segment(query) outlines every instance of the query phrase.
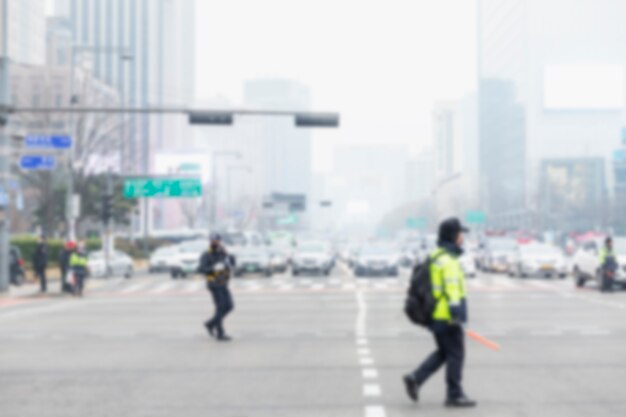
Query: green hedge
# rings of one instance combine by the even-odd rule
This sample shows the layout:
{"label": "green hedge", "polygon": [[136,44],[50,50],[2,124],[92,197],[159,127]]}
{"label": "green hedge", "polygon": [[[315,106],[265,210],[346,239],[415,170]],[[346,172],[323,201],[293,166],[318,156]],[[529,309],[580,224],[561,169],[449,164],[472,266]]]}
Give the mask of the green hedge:
{"label": "green hedge", "polygon": [[[11,238],[11,245],[18,247],[28,267],[31,267],[32,258],[38,243],[38,237],[32,236],[15,236]],[[48,251],[48,266],[53,267],[58,266],[58,261],[66,241],[59,239],[47,239]],[[100,240],[96,239],[90,239],[85,242],[87,251],[99,250],[102,246]]]}

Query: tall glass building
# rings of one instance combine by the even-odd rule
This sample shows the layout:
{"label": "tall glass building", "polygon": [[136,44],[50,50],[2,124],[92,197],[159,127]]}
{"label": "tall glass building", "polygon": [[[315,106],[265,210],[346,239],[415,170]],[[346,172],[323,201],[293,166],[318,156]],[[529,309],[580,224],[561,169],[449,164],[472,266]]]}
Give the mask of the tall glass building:
{"label": "tall glass building", "polygon": [[607,0],[478,0],[479,148],[481,194],[492,225],[505,228],[572,230],[614,226],[620,221],[617,209],[624,187],[616,157],[626,145],[622,138],[623,128],[626,124],[625,98],[626,40],[626,2]]}

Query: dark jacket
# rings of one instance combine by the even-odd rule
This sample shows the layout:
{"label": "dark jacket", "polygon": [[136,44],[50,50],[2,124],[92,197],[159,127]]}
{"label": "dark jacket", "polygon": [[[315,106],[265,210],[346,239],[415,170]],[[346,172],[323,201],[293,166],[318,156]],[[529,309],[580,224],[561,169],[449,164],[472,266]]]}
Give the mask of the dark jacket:
{"label": "dark jacket", "polygon": [[48,261],[48,253],[47,244],[42,242],[37,245],[33,254],[32,261],[33,267],[37,270],[42,270],[46,269]]}
{"label": "dark jacket", "polygon": [[69,268],[70,258],[73,251],[72,250],[64,249],[61,253],[59,259],[59,265],[62,272],[64,273],[68,272]]}
{"label": "dark jacket", "polygon": [[[220,247],[216,250],[209,249],[202,254],[199,264],[198,273],[205,275],[209,284],[225,285],[230,277],[230,274],[234,265],[234,258],[228,255],[224,249]],[[215,266],[219,263],[224,264],[225,270],[220,273],[216,273]]]}

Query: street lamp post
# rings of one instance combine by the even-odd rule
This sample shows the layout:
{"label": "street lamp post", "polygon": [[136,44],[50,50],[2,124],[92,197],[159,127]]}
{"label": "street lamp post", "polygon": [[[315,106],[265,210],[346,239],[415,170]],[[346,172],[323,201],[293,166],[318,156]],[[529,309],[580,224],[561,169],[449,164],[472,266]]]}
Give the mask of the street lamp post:
{"label": "street lamp post", "polygon": [[220,157],[232,157],[236,158],[241,159],[242,157],[241,153],[236,151],[214,151],[212,154],[212,182],[213,180],[212,191],[211,207],[210,218],[210,227],[216,230],[217,222],[217,200],[218,196],[217,189],[218,191],[217,182],[217,163]]}
{"label": "street lamp post", "polygon": [[[128,48],[115,46],[109,47],[104,47],[84,45],[73,45],[71,49],[70,88],[70,108],[73,108],[78,102],[78,97],[75,90],[76,66],[76,59],[78,54],[89,52],[95,54],[119,54],[121,60],[125,62],[133,61],[133,55],[129,53]],[[67,166],[67,174],[66,211],[68,230],[68,240],[76,240],[76,225],[75,223],[78,213],[74,213],[73,204],[74,186],[73,169],[74,153],[75,145],[68,151]],[[74,112],[70,112],[70,125],[73,132],[72,136],[75,141],[78,132]],[[119,93],[121,94],[122,107],[125,107],[123,91]]]}

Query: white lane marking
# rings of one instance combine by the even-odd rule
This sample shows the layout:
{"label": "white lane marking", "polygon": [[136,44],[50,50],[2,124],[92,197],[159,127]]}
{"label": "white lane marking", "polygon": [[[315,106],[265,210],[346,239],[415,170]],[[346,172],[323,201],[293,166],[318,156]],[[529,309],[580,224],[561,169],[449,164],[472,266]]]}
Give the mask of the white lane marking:
{"label": "white lane marking", "polygon": [[520,286],[518,282],[515,282],[510,279],[502,279],[496,281],[497,285],[503,288],[519,288]]}
{"label": "white lane marking", "polygon": [[318,291],[323,289],[324,288],[324,284],[319,283],[317,284],[313,284],[311,287],[312,290]]}
{"label": "white lane marking", "polygon": [[148,282],[144,283],[142,283],[131,285],[122,289],[119,293],[127,294],[139,291],[140,290],[149,286],[151,284]]}
{"label": "white lane marking", "polygon": [[342,289],[347,290],[352,290],[356,289],[356,285],[354,284],[349,284],[345,283],[342,285]]}
{"label": "white lane marking", "polygon": [[544,290],[546,289],[555,291],[556,289],[554,286],[545,282],[533,281],[524,281],[527,286],[538,288]]}
{"label": "white lane marking", "polygon": [[278,287],[279,291],[289,291],[294,289],[294,285],[292,284],[283,284]]}
{"label": "white lane marking", "polygon": [[174,282],[166,282],[159,285],[150,291],[149,292],[154,294],[161,293],[165,292],[173,288],[177,284]]}
{"label": "white lane marking", "polygon": [[368,345],[368,340],[365,338],[359,338],[356,340],[356,344],[360,346],[364,346]]}
{"label": "white lane marking", "polygon": [[364,384],[363,387],[363,395],[367,397],[377,397],[381,395],[381,389],[380,385],[376,384]]}
{"label": "white lane marking", "polygon": [[554,329],[550,330],[538,330],[532,331],[530,332],[531,336],[562,336],[564,332],[563,329]]}
{"label": "white lane marking", "polygon": [[582,329],[581,328],[580,333],[585,336],[606,336],[611,334],[612,333],[610,330],[606,329]]}
{"label": "white lane marking", "polygon": [[371,368],[364,368],[362,371],[362,375],[363,379],[374,379],[378,378],[378,373],[377,369]]}
{"label": "white lane marking", "polygon": [[184,288],[183,292],[188,293],[192,293],[200,291],[205,288],[206,283],[202,281],[199,281],[195,282],[191,282],[187,284],[185,290]]}
{"label": "white lane marking", "polygon": [[372,358],[368,357],[364,357],[359,359],[359,362],[361,366],[370,366],[374,364],[374,360]]}
{"label": "white lane marking", "polygon": [[365,409],[365,417],[386,417],[385,407],[378,405],[373,405],[371,406],[366,406]]}
{"label": "white lane marking", "polygon": [[370,356],[371,354],[370,349],[366,348],[361,348],[357,350],[357,354],[360,356]]}

